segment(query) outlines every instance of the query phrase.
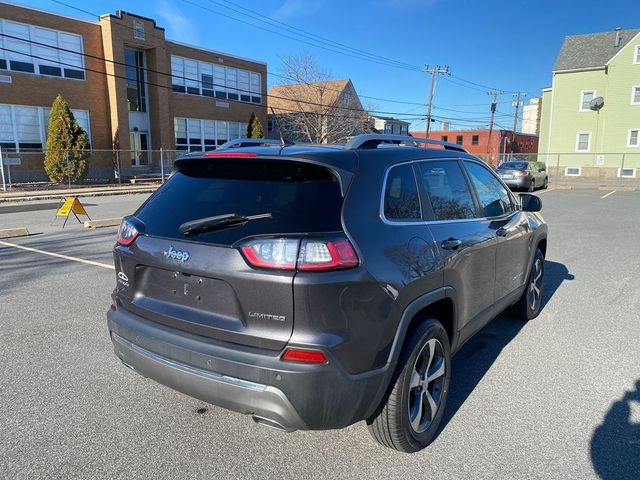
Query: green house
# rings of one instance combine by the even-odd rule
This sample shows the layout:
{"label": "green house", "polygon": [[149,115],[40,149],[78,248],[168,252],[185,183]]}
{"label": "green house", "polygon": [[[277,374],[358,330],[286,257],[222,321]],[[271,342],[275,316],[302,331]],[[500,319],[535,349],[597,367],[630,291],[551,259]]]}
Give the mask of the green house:
{"label": "green house", "polygon": [[616,31],[566,37],[553,68],[552,86],[543,90],[540,133],[539,158],[560,175],[590,177],[614,177],[633,178],[640,177],[640,30],[626,30],[616,29]]}

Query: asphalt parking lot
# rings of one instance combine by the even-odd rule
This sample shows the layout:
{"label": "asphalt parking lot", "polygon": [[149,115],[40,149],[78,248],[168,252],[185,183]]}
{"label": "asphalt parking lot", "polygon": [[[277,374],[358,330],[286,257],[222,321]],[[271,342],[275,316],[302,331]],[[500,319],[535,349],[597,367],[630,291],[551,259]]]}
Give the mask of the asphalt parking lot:
{"label": "asphalt parking lot", "polygon": [[[70,219],[66,229],[50,225],[57,203],[50,201],[0,206],[0,228],[25,226],[42,234],[0,241],[0,478],[568,478],[640,479],[640,287],[640,192],[605,192],[594,190],[549,190],[542,193],[544,216],[550,227],[543,312],[527,325],[502,314],[465,345],[454,358],[451,391],[442,432],[429,449],[409,456],[378,447],[361,423],[340,431],[283,433],[254,424],[249,418],[208,405],[148,381],[122,366],[114,355],[106,329],[105,314],[115,279],[110,251],[117,228],[86,230]],[[82,199],[93,218],[128,214],[147,197],[139,195]],[[43,254],[48,251],[71,258]]]}

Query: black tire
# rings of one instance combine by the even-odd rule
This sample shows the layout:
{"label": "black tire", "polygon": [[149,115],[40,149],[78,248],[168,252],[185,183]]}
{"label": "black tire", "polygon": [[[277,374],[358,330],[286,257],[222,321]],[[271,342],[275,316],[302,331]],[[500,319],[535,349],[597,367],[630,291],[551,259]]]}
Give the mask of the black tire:
{"label": "black tire", "polygon": [[548,190],[548,177],[545,177],[544,181],[543,186],[542,188],[546,190],[547,188]]}
{"label": "black tire", "polygon": [[[531,268],[527,277],[527,281],[525,289],[519,301],[514,305],[513,309],[514,315],[525,321],[531,320],[537,317],[541,311],[542,303],[542,294],[544,283],[544,257],[540,249],[536,249],[534,259]],[[534,303],[533,298],[533,293],[537,290],[533,290],[532,283],[534,280],[538,291]]]}
{"label": "black tire", "polygon": [[527,190],[529,192],[533,192],[535,189],[535,181],[536,180],[532,179],[529,186]]}
{"label": "black tire", "polygon": [[[367,420],[368,430],[375,440],[382,445],[402,452],[411,453],[421,450],[430,444],[436,436],[445,408],[448,395],[451,372],[450,344],[445,330],[438,320],[429,318],[422,323],[407,341],[398,363],[398,368],[385,403],[378,410],[376,414]],[[425,361],[429,362],[422,376],[419,367]],[[427,372],[432,372],[433,381],[429,382]],[[419,385],[410,385],[417,380]],[[432,406],[436,407],[434,416]]]}

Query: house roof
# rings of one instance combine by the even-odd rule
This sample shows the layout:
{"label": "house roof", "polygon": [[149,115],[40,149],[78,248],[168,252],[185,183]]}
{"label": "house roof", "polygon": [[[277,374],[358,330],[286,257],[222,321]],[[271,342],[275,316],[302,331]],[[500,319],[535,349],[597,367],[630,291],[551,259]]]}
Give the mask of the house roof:
{"label": "house roof", "polygon": [[268,106],[276,111],[287,113],[293,111],[311,111],[315,110],[318,104],[330,106],[336,103],[340,97],[349,86],[353,88],[349,79],[310,83],[304,83],[273,86],[268,94]]}
{"label": "house roof", "polygon": [[631,41],[640,31],[638,28],[632,30],[620,30],[620,46],[615,48],[616,31],[567,36],[564,41],[552,71],[578,70],[587,68],[602,67]]}
{"label": "house roof", "polygon": [[411,122],[408,122],[394,117],[375,115],[370,115],[371,118],[383,120],[388,122],[392,122],[401,124],[406,125],[410,125]]}

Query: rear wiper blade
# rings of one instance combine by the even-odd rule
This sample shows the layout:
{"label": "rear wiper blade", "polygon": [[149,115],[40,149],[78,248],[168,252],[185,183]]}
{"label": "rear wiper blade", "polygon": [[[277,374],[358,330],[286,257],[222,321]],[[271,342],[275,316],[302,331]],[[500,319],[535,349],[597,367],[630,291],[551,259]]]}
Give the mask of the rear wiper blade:
{"label": "rear wiper blade", "polygon": [[259,219],[272,218],[272,213],[266,213],[248,216],[230,213],[195,220],[186,222],[180,225],[179,230],[182,234],[187,235],[209,231],[223,229],[229,227],[246,224],[249,221]]}

